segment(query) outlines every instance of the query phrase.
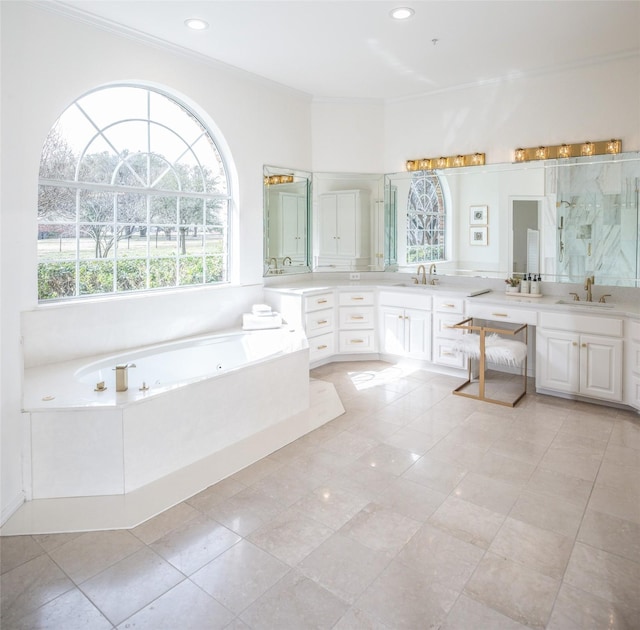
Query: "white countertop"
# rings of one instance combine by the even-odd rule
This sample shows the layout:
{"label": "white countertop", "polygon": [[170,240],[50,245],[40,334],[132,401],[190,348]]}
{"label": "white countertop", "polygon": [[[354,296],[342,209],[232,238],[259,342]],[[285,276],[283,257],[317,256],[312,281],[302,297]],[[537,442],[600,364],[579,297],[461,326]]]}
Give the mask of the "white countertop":
{"label": "white countertop", "polygon": [[[458,283],[447,285],[446,280],[435,286],[427,285],[417,285],[404,282],[356,281],[346,282],[342,280],[330,281],[327,280],[275,285],[264,290],[297,295],[312,295],[331,290],[354,290],[363,289],[370,290],[381,289],[402,292],[423,292],[432,296],[443,295],[462,297],[473,302],[516,306],[520,308],[541,309],[574,313],[604,316],[622,316],[640,319],[640,300],[622,302],[618,301],[602,304],[596,301],[592,302],[580,301],[574,302],[569,295],[545,295],[534,297],[518,294],[508,294],[504,291],[494,290],[484,286],[482,281],[467,285]],[[489,291],[475,296],[470,294],[483,290],[485,287]]]}

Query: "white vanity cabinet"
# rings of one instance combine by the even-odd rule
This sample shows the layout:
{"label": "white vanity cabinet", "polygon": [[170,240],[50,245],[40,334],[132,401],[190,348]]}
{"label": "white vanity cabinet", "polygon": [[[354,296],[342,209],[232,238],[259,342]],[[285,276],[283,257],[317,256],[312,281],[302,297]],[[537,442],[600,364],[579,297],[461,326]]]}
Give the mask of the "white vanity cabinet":
{"label": "white vanity cabinet", "polygon": [[536,388],[544,389],[618,402],[622,401],[623,320],[611,317],[598,317],[571,313],[543,312],[539,313],[539,321],[536,334]]}
{"label": "white vanity cabinet", "polygon": [[339,353],[363,353],[376,351],[375,318],[375,293],[373,289],[367,290],[338,290]]}
{"label": "white vanity cabinet", "polygon": [[433,363],[450,367],[459,368],[466,368],[466,360],[464,354],[452,351],[455,342],[465,331],[452,327],[464,318],[464,299],[460,297],[435,296],[433,300]]}
{"label": "white vanity cabinet", "polygon": [[624,402],[633,407],[640,410],[640,320],[634,320],[632,319],[628,321],[626,344],[626,368],[625,373],[626,377],[624,390],[625,394]]}
{"label": "white vanity cabinet", "polygon": [[281,313],[285,320],[292,325],[303,327],[307,336],[309,345],[309,364],[314,364],[330,357],[336,353],[335,327],[335,299],[333,290],[310,294],[290,293],[269,289],[265,289],[265,301],[275,310]]}
{"label": "white vanity cabinet", "polygon": [[347,190],[321,194],[318,198],[318,243],[319,249],[317,263],[319,267],[347,268],[368,266],[370,262],[370,218],[369,197],[367,191],[357,190]]}
{"label": "white vanity cabinet", "polygon": [[380,348],[382,353],[397,355],[431,362],[432,314],[432,297],[421,293],[419,288],[411,292],[380,291],[379,303]]}

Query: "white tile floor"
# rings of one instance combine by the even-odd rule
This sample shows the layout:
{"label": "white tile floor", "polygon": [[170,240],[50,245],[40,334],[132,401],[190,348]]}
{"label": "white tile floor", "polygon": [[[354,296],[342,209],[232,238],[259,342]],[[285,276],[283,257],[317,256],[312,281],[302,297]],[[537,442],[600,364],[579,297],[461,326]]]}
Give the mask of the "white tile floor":
{"label": "white tile floor", "polygon": [[308,628],[454,630],[545,628],[551,630],[640,629],[640,416],[630,412],[529,394],[513,409],[451,395],[460,380],[379,362],[331,364],[313,371],[312,376],[335,383],[347,413],[261,461],[132,530],[1,538],[1,629],[218,629],[304,630]]}

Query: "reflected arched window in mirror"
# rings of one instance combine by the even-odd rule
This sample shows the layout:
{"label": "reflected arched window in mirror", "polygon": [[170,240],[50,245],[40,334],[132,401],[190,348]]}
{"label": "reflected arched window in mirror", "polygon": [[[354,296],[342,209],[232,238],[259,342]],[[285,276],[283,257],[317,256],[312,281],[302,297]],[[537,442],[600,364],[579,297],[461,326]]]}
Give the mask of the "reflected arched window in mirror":
{"label": "reflected arched window in mirror", "polygon": [[414,175],[409,187],[407,207],[407,239],[406,260],[407,264],[446,260],[446,206],[442,186],[437,175],[427,171],[422,171]]}
{"label": "reflected arched window in mirror", "polygon": [[228,279],[228,232],[231,196],[227,164],[211,131],[192,109],[165,93],[142,86],[120,85],[99,88],[82,96],[63,112],[46,139],[41,157],[38,204],[38,299],[45,300],[187,286],[225,283]]}

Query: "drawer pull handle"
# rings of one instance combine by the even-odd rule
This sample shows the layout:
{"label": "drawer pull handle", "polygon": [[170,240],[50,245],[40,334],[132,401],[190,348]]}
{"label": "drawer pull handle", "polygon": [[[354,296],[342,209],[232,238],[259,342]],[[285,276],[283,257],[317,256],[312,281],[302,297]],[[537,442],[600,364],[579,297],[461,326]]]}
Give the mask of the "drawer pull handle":
{"label": "drawer pull handle", "polygon": [[442,352],[442,355],[445,356],[454,356],[454,353],[452,352]]}
{"label": "drawer pull handle", "polygon": [[364,343],[364,340],[362,339],[353,339],[349,341],[349,343],[356,344]]}
{"label": "drawer pull handle", "polygon": [[355,296],[351,298],[352,300],[359,301],[364,300],[364,297],[362,296]]}
{"label": "drawer pull handle", "polygon": [[355,316],[355,315],[350,317],[351,320],[362,320],[365,318],[362,316]]}
{"label": "drawer pull handle", "polygon": [[574,346],[577,346],[578,345],[577,342],[572,342],[573,347]]}
{"label": "drawer pull handle", "polygon": [[327,302],[327,300],[325,299],[319,299],[318,301],[317,299],[317,304],[323,304]]}
{"label": "drawer pull handle", "polygon": [[492,313],[492,316],[499,317],[508,317],[508,314],[506,313]]}
{"label": "drawer pull handle", "polygon": [[317,323],[319,325],[324,325],[328,323],[328,321],[326,320],[318,320]]}
{"label": "drawer pull handle", "polygon": [[398,315],[399,320],[400,319],[402,319],[405,317],[402,315]]}
{"label": "drawer pull handle", "polygon": [[444,307],[451,308],[455,308],[455,304],[447,303],[448,304],[443,304]]}
{"label": "drawer pull handle", "polygon": [[587,348],[587,344],[586,343],[582,343],[581,346],[583,348]]}
{"label": "drawer pull handle", "polygon": [[327,345],[319,345],[321,346],[317,346],[317,350],[322,350],[327,348]]}

